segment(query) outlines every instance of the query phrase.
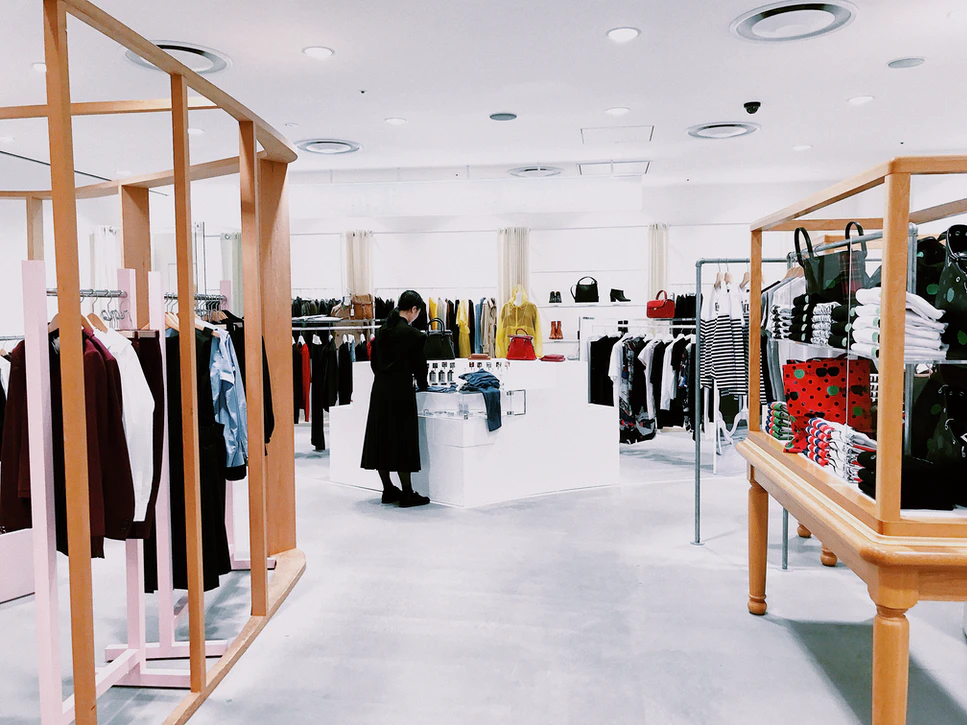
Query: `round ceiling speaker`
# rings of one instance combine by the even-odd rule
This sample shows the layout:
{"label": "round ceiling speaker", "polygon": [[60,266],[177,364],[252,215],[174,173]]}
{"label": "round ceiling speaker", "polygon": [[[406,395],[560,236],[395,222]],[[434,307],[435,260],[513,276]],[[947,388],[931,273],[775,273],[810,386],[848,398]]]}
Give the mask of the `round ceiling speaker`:
{"label": "round ceiling speaker", "polygon": [[720,140],[734,138],[751,134],[761,128],[758,124],[742,122],[723,122],[721,123],[713,123],[703,124],[691,127],[687,131],[689,135],[698,138]]}
{"label": "round ceiling speaker", "polygon": [[760,42],[786,42],[814,38],[833,32],[846,26],[855,18],[856,8],[852,3],[845,0],[835,0],[831,2],[791,2],[787,0],[768,5],[746,13],[735,20],[730,27],[731,32],[743,39]]}
{"label": "round ceiling speaker", "polygon": [[297,143],[298,148],[311,153],[325,155],[337,155],[351,153],[358,151],[362,146],[356,142],[334,139],[309,139]]}
{"label": "round ceiling speaker", "polygon": [[[193,44],[175,41],[154,41],[156,45],[180,62],[195,72],[201,75],[211,75],[225,70],[231,66],[231,60],[224,54],[213,49]],[[159,70],[156,66],[142,58],[132,51],[127,49],[125,56],[127,60],[139,66],[153,70]]]}
{"label": "round ceiling speaker", "polygon": [[528,178],[545,178],[559,175],[563,172],[561,168],[555,167],[537,165],[531,166],[520,167],[509,170],[509,174],[517,177]]}

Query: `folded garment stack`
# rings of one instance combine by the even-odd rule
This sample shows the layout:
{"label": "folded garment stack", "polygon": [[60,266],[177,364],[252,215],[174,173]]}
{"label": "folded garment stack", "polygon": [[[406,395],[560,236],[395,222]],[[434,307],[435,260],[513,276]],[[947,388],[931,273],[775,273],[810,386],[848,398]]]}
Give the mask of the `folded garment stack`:
{"label": "folded garment stack", "polygon": [[[944,314],[921,297],[908,292],[906,296],[906,308],[904,342],[904,356],[907,361],[934,361],[945,360],[948,346],[942,342],[942,336],[946,329],[946,324],[940,321]],[[842,341],[838,332],[844,331],[851,351],[868,358],[878,359],[880,342],[880,302],[881,288],[858,290],[856,294],[857,305],[851,308],[846,319],[840,321],[841,313],[834,315],[834,340]]]}
{"label": "folded garment stack", "polygon": [[840,303],[826,301],[816,295],[805,294],[794,298],[792,307],[775,305],[773,309],[771,333],[775,339],[788,339],[808,344],[828,346],[833,324],[832,312]]}
{"label": "folded garment stack", "polygon": [[[902,462],[901,509],[910,509],[952,510],[956,505],[962,485],[962,477],[958,469],[954,466],[933,463],[928,461],[905,455]],[[859,487],[861,491],[875,500],[876,496],[876,451],[861,453],[857,460],[861,467],[859,474]]]}
{"label": "folded garment stack", "polygon": [[785,402],[776,402],[769,405],[766,412],[764,427],[767,434],[780,441],[787,442],[793,440],[792,419],[788,412]]}
{"label": "folded garment stack", "polygon": [[807,425],[807,446],[805,455],[818,464],[830,468],[833,473],[845,481],[852,483],[861,483],[863,467],[860,459],[862,454],[876,451],[876,441],[846,425],[819,418],[811,418]]}

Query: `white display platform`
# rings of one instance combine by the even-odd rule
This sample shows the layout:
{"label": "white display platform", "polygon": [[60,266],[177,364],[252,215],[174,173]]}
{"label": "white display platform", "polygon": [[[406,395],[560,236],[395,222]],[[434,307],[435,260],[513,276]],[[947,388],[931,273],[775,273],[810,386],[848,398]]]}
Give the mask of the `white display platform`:
{"label": "white display platform", "polygon": [[[437,502],[458,506],[476,506],[560,491],[618,484],[619,478],[619,443],[614,408],[587,404],[587,364],[579,362],[554,363],[511,361],[501,361],[502,408],[522,410],[526,396],[526,413],[519,415],[504,414],[500,430],[488,431],[483,396],[476,394],[419,393],[418,398],[422,471],[413,477],[415,489]],[[368,362],[354,364],[354,392],[352,405],[335,407],[330,410],[331,477],[333,481],[381,491],[382,487],[377,473],[359,468],[373,376]],[[469,361],[457,360],[457,376],[468,371]]]}

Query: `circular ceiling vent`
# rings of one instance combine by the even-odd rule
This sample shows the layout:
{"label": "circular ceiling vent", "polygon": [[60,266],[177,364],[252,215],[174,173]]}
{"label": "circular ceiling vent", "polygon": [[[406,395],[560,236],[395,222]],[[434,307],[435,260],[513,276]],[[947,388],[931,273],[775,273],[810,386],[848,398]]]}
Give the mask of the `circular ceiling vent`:
{"label": "circular ceiling vent", "polygon": [[494,113],[489,116],[490,119],[496,121],[511,121],[517,119],[517,115],[513,113],[505,112],[498,113]]}
{"label": "circular ceiling vent", "polygon": [[813,38],[833,32],[847,25],[855,18],[856,8],[852,3],[845,0],[835,0],[831,2],[793,2],[786,0],[758,8],[742,15],[731,24],[730,29],[732,33],[744,39],[761,42],[785,42]]}
{"label": "circular ceiling vent", "polygon": [[515,168],[510,170],[509,174],[517,177],[528,178],[543,178],[556,176],[562,173],[562,169],[557,167],[535,165]]}
{"label": "circular ceiling vent", "polygon": [[[231,66],[231,60],[224,54],[216,50],[198,45],[176,41],[154,41],[155,45],[168,53],[180,62],[198,74],[207,75],[218,73],[227,69]],[[129,49],[125,54],[126,59],[139,66],[154,70],[159,70],[156,66],[142,58]]]}
{"label": "circular ceiling vent", "polygon": [[297,143],[298,148],[314,154],[329,155],[337,155],[351,153],[358,151],[362,146],[356,142],[334,139],[309,139]]}
{"label": "circular ceiling vent", "polygon": [[711,123],[694,126],[687,129],[688,134],[697,138],[722,140],[723,139],[729,139],[752,134],[760,128],[759,124],[740,122],[723,122],[721,123]]}

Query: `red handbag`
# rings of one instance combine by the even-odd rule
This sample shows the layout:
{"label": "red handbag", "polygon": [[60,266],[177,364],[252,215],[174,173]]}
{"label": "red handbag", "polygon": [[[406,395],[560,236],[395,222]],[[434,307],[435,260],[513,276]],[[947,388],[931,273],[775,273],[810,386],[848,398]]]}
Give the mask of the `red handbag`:
{"label": "red handbag", "polygon": [[565,362],[566,358],[563,354],[547,354],[542,357],[540,361],[549,362]]}
{"label": "red handbag", "polygon": [[533,336],[527,335],[523,328],[518,328],[517,334],[511,336],[506,359],[511,360],[536,360],[537,358],[535,349],[533,343]]}
{"label": "red handbag", "polygon": [[648,301],[646,313],[648,318],[654,318],[665,319],[674,317],[675,307],[674,300],[668,298],[667,294],[664,290],[660,290],[655,300]]}

